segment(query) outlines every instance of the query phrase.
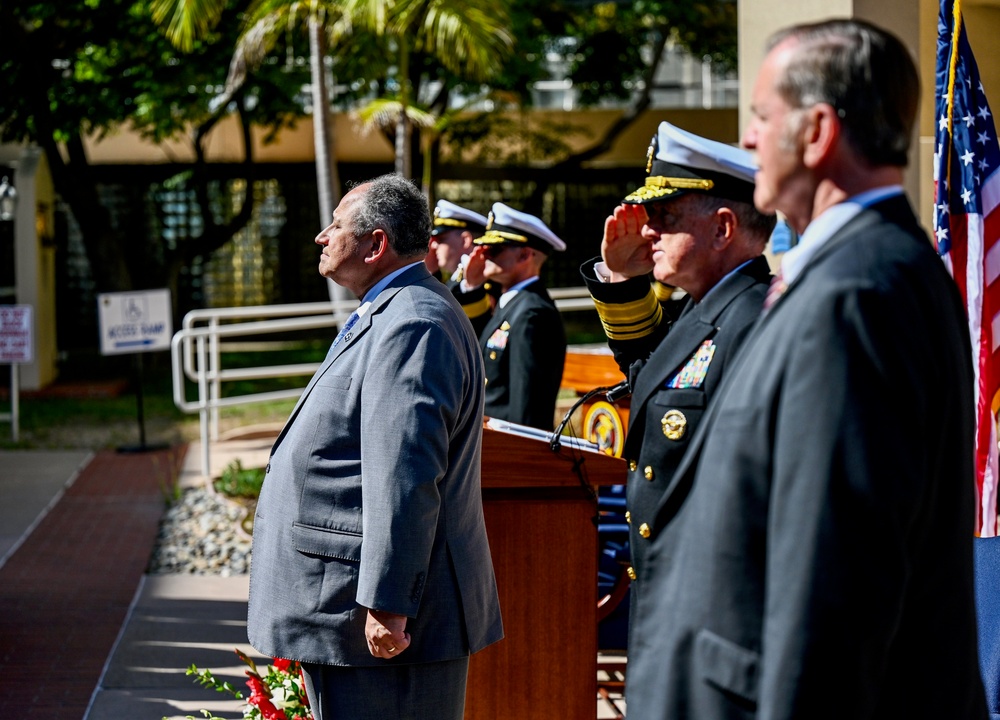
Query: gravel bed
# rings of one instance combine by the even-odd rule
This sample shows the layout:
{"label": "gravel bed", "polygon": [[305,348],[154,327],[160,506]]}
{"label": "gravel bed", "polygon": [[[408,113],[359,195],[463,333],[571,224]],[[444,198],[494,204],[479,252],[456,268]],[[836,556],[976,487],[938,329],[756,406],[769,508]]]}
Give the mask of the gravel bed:
{"label": "gravel bed", "polygon": [[251,539],[240,527],[240,522],[248,510],[234,503],[223,499],[215,493],[203,487],[192,487],[184,490],[180,498],[171,505],[163,516],[148,570],[149,574],[168,574],[172,573],[228,576],[248,573],[250,565]]}

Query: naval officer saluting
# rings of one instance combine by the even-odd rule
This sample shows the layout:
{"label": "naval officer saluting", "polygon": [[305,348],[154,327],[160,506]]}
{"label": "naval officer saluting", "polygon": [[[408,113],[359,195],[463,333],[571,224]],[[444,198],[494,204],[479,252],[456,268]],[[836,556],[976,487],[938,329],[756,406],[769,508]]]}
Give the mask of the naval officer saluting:
{"label": "naval officer saluting", "polygon": [[498,285],[502,292],[496,307],[480,334],[480,344],[485,361],[486,385],[485,414],[490,417],[551,431],[555,423],[555,406],[565,362],[566,346],[565,334],[560,314],[539,276],[542,266],[552,251],[565,251],[566,244],[537,217],[514,209],[502,203],[494,203],[485,235],[475,240],[475,249],[467,264],[459,295],[460,302],[465,302],[460,295],[475,292],[485,281]]}
{"label": "naval officer saluting", "polygon": [[[752,205],[755,167],[749,152],[691,134],[664,121],[650,144],[645,184],[627,196],[605,223],[601,256],[580,268],[597,307],[617,361],[628,377],[632,393],[630,423],[623,454],[629,463],[627,502],[632,566],[627,570],[632,579],[626,699],[630,717],[651,718],[661,683],[662,596],[659,557],[669,552],[673,539],[670,529],[651,537],[652,514],[666,491],[694,430],[762,307],[770,280],[769,266],[762,254],[776,219],[758,212]],[[678,319],[670,326],[648,276],[651,272],[656,281],[684,289],[689,297]]]}

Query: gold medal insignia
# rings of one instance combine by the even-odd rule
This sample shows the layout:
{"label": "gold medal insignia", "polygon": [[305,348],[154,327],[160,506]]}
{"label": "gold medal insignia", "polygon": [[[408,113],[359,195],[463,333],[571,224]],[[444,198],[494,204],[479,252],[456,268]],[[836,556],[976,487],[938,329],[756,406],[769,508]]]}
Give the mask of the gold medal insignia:
{"label": "gold medal insignia", "polygon": [[680,410],[672,409],[665,414],[661,420],[662,429],[665,436],[671,440],[680,440],[685,435],[687,426],[687,418]]}

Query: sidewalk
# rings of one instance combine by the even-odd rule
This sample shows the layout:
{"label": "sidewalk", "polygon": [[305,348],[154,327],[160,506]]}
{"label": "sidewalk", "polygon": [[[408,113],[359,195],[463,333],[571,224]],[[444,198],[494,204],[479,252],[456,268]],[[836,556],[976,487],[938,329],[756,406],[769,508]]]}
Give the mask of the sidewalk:
{"label": "sidewalk", "polygon": [[[144,575],[165,505],[164,481],[179,469],[181,486],[202,482],[199,445],[145,453],[0,451],[0,658],[0,718],[36,720],[179,720],[206,708],[222,718],[241,719],[241,703],[198,686],[184,671],[192,663],[243,689],[245,668],[232,651],[237,647],[257,658],[245,639],[247,576]],[[258,436],[212,444],[212,470],[215,474],[236,456],[249,466],[265,463],[271,438]],[[610,705],[598,698],[596,718],[615,718]]]}
{"label": "sidewalk", "polygon": [[[26,534],[5,541],[9,548],[0,571],[0,708],[0,717],[27,720],[79,720],[83,717],[115,640],[123,624],[152,549],[165,501],[161,485],[182,459],[183,448],[129,455],[104,450],[89,457],[85,454],[0,452],[0,473],[5,511],[20,518],[11,524]],[[52,505],[41,505],[40,495],[43,486],[54,492]]]}

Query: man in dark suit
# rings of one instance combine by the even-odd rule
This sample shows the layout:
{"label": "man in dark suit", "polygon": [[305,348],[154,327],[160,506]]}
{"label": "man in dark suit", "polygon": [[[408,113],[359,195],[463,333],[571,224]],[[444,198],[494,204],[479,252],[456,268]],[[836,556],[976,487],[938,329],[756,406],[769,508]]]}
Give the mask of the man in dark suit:
{"label": "man in dark suit", "polygon": [[[656,506],[664,493],[708,404],[761,309],[771,274],[763,253],[776,218],[760,214],[753,206],[754,161],[746,151],[693,135],[663,121],[651,143],[645,184],[625,198],[605,223],[601,258],[585,263],[581,271],[597,307],[616,359],[628,378],[632,396],[629,427],[623,454],[630,464],[626,489],[631,553],[631,599],[626,697],[629,715],[642,717],[648,705],[649,679],[662,671],[659,568],[646,562],[647,554],[670,550],[671,534],[662,532],[652,545],[647,539]],[[657,282],[680,287],[689,295],[677,321],[668,324],[648,277],[651,272]]]}
{"label": "man in dark suit", "polygon": [[502,638],[498,599],[484,523],[480,484],[483,389],[482,359],[471,328],[450,291],[430,275],[422,261],[431,227],[426,201],[414,185],[396,176],[384,176],[350,190],[336,209],[332,223],[318,235],[320,274],[350,289],[362,300],[304,392],[273,447],[255,519],[248,622],[249,641],[260,653],[302,661],[311,706],[317,720],[462,719],[469,655]]}
{"label": "man in dark suit", "polygon": [[485,234],[474,241],[476,247],[465,268],[465,277],[456,292],[463,306],[484,294],[483,285],[489,281],[502,289],[496,308],[489,313],[480,333],[480,344],[485,361],[486,393],[484,412],[489,417],[551,431],[555,423],[555,406],[565,362],[566,345],[565,334],[560,314],[539,277],[541,268],[551,251],[565,251],[565,243],[538,218],[500,203],[494,203]]}
{"label": "man in dark suit", "polygon": [[644,707],[629,718],[709,719],[986,718],[978,670],[972,574],[973,474],[972,362],[966,320],[955,286],[915,218],[901,187],[918,101],[918,75],[906,48],[895,37],[860,21],[838,20],[786,30],[773,39],[757,78],[744,143],[759,154],[754,201],[762,211],[782,210],[802,241],[782,259],[781,278],[765,301],[765,310],[719,389],[666,492],[651,517],[648,543],[669,531],[673,542],[646,559],[663,578],[659,602],[662,666],[637,680],[655,684]]}

